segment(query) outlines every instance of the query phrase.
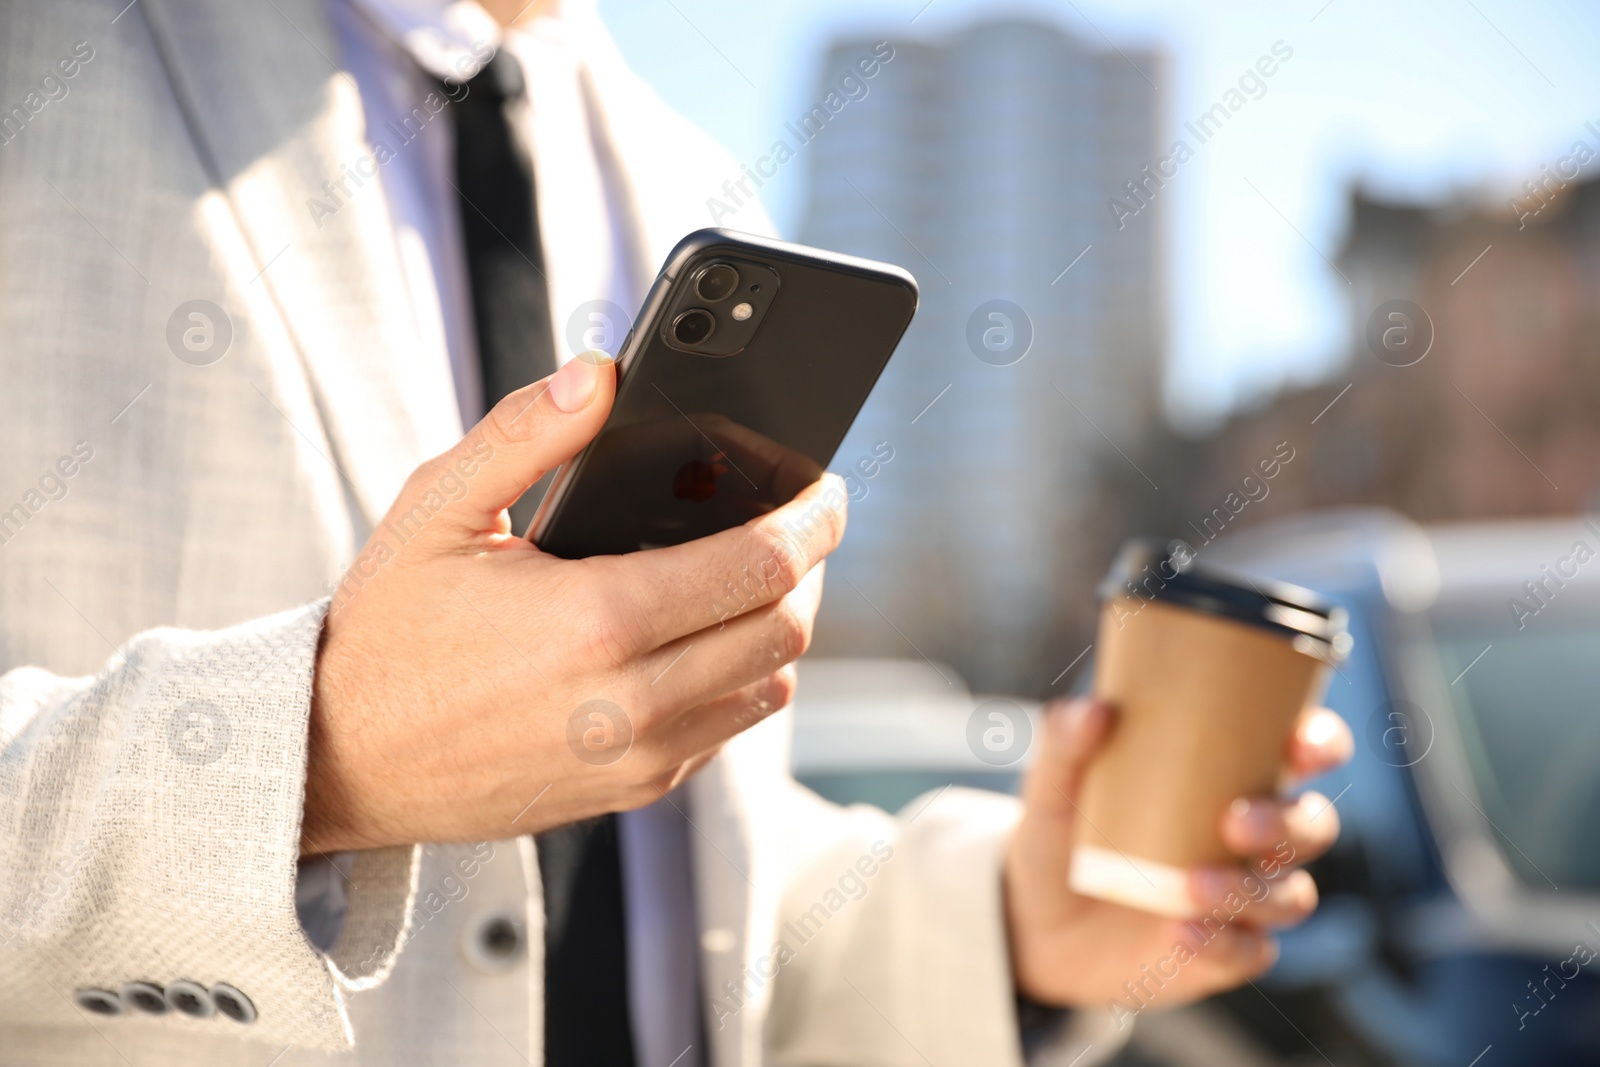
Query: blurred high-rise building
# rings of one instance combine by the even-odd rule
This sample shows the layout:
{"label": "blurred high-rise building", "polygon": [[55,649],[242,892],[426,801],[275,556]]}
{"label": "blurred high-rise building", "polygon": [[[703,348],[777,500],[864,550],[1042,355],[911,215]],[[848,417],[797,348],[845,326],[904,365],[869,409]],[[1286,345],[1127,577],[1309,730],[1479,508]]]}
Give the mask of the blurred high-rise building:
{"label": "blurred high-rise building", "polygon": [[[1393,202],[1356,189],[1349,199],[1347,233],[1336,263],[1350,282],[1349,358],[1320,385],[1285,391],[1235,415],[1204,442],[1175,439],[1161,450],[1164,468],[1151,474],[1181,487],[1161,502],[1178,510],[1145,520],[1178,536],[1205,535],[1206,517],[1259,461],[1286,444],[1297,457],[1270,489],[1271,498],[1249,505],[1228,528],[1313,509],[1380,504],[1426,522],[1571,514],[1600,507],[1600,232],[1600,180],[1547,185],[1513,200],[1465,194],[1419,203]],[[1387,348],[1385,339],[1416,343],[1411,350]]]}
{"label": "blurred high-rise building", "polygon": [[[1091,638],[1092,586],[1108,562],[1115,524],[1104,515],[1103,456],[1132,455],[1159,413],[1160,344],[1158,227],[1163,181],[1156,179],[1159,63],[1151,52],[1095,47],[1053,27],[1030,21],[989,21],[937,40],[843,40],[830,47],[815,91],[817,106],[787,128],[813,137],[799,151],[810,177],[800,241],[905,265],[920,282],[922,301],[915,322],[836,460],[834,470],[856,473],[849,536],[829,565],[829,589],[817,635],[818,650],[830,654],[920,655],[954,664],[977,688],[1042,694]],[[1128,458],[1120,492],[1156,492]]]}

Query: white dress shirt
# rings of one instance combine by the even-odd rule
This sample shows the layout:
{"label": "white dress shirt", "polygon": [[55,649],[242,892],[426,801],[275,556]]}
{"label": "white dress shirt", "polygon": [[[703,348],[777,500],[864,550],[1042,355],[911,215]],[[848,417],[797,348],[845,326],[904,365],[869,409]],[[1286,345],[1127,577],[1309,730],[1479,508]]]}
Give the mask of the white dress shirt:
{"label": "white dress shirt", "polygon": [[[453,177],[453,125],[438,80],[467,81],[498,48],[518,59],[528,87],[528,101],[513,118],[531,152],[557,359],[562,362],[588,347],[606,348],[614,355],[630,324],[616,315],[630,313],[647,280],[630,276],[617,203],[616,178],[591,132],[592,109],[584,94],[579,59],[568,46],[560,18],[541,17],[506,31],[472,0],[328,0],[346,67],[357,83],[409,293],[416,331],[449,362],[464,427],[474,424],[484,412],[467,270]],[[698,943],[683,794],[620,818],[619,831],[627,922],[629,999],[639,1067],[698,1067],[703,1063]],[[298,894],[303,925],[314,942],[326,947],[338,933],[343,881],[323,863],[303,865]]]}
{"label": "white dress shirt", "polygon": [[498,47],[517,57],[528,86],[527,103],[515,117],[532,157],[557,359],[562,362],[589,346],[616,350],[629,325],[595,319],[585,313],[602,301],[629,315],[647,279],[630,277],[616,205],[616,176],[596,148],[577,57],[568,46],[560,18],[542,17],[507,31],[470,0],[330,0],[330,12],[366,111],[369,141],[385,147],[378,170],[388,204],[420,334],[449,355],[464,427],[471,427],[483,413],[470,299],[452,172],[453,127],[437,80],[467,81]]}

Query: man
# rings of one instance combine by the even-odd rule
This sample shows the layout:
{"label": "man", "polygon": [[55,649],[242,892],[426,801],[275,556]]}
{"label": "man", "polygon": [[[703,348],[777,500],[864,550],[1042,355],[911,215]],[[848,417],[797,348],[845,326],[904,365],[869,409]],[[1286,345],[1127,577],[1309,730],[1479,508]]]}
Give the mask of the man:
{"label": "man", "polygon": [[[1063,1008],[1097,1056],[1117,1043],[1106,1005],[1186,934],[1181,925],[1074,896],[1066,887],[1076,784],[1114,712],[1082,704],[1051,711],[1021,804],[951,788],[898,816],[830,807],[788,778],[784,715],[844,511],[830,479],[749,526],[678,547],[581,562],[548,558],[514,535],[506,508],[595,434],[613,399],[614,370],[602,355],[578,359],[592,306],[636,307],[653,269],[736,168],[627,73],[588,7],[409,0],[67,0],[7,10],[0,52],[0,321],[6,386],[0,404],[0,789],[0,1057],[6,1064],[635,1063],[647,1066],[1020,1062],[1019,1000]],[[1310,913],[1315,887],[1294,869],[1162,985],[1155,1002],[1174,1003],[1240,982],[1271,963],[1270,927]],[[1330,844],[1338,816],[1310,796],[1239,803],[1224,824],[1242,862],[1284,847],[1303,863]],[[1348,756],[1349,731],[1325,712],[1305,720],[1286,760],[1307,776]],[[1245,871],[1195,872],[1196,903],[1226,899]],[[804,539],[785,531],[806,508],[824,517]],[[725,225],[762,230],[750,209]]]}

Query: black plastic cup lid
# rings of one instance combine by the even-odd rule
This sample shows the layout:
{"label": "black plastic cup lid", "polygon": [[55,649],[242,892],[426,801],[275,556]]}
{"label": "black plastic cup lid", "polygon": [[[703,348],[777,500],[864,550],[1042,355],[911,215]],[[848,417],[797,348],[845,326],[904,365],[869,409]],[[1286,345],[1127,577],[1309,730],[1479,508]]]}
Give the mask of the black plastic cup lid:
{"label": "black plastic cup lid", "polygon": [[1125,543],[1098,591],[1102,600],[1117,596],[1170,604],[1253,625],[1291,639],[1307,639],[1313,645],[1306,651],[1332,662],[1344,659],[1351,645],[1345,611],[1309,590],[1287,583],[1259,580],[1196,564],[1194,551],[1184,542],[1141,538]]}

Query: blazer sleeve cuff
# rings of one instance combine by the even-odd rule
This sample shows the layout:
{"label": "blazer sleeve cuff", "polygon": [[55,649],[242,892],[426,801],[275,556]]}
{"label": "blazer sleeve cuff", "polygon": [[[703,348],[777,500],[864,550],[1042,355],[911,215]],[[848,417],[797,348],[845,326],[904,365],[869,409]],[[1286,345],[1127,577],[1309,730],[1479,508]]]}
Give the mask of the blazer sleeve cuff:
{"label": "blazer sleeve cuff", "polygon": [[[905,972],[921,985],[913,995],[931,1005],[924,1017],[932,1030],[926,1041],[935,1047],[956,1049],[949,1062],[1027,1065],[1072,1063],[1074,1067],[1094,1067],[1114,1057],[1130,1036],[1104,1009],[1046,1010],[1038,1015],[1018,1010],[1023,1000],[1014,988],[1003,894],[1004,856],[1022,809],[1016,799],[984,791],[952,788],[914,799],[899,816],[908,822],[903,844],[921,918],[914,929],[924,934],[912,940],[913,964]],[[1029,1020],[1041,1024],[1030,1032]]]}
{"label": "blazer sleeve cuff", "polygon": [[905,985],[894,995],[923,1007],[910,1017],[918,1020],[920,1042],[938,1062],[965,1062],[1020,1066],[1023,1060],[1005,922],[1002,879],[1004,852],[1021,811],[1013,798],[956,787],[914,800],[900,815],[904,828],[897,849],[905,862],[894,885],[903,899],[896,922],[906,924],[897,941],[909,957],[896,974]]}
{"label": "blazer sleeve cuff", "polygon": [[327,955],[328,969],[343,990],[352,992],[375,988],[389,976],[409,935],[409,918],[416,892],[422,847],[409,845],[354,853],[347,871],[341,864],[340,869],[345,876],[346,907],[343,928],[337,941]]}
{"label": "blazer sleeve cuff", "polygon": [[[133,638],[96,678],[62,679],[33,669],[13,673],[2,696],[30,705],[31,727],[5,749],[12,771],[0,777],[0,809],[21,804],[8,821],[14,827],[36,803],[51,806],[40,840],[0,840],[0,857],[17,877],[27,913],[5,927],[12,945],[0,955],[0,1017],[21,1024],[181,1029],[318,1049],[348,1049],[354,1044],[345,998],[386,978],[404,941],[419,856],[412,846],[357,853],[346,870],[347,911],[342,935],[326,956],[308,942],[295,908],[313,674],[327,600],[221,631],[153,630]],[[129,982],[167,990],[180,981],[209,991],[216,1013],[145,1012],[127,992]],[[121,999],[118,1012],[85,1010],[88,993]],[[245,1003],[240,1021],[223,1001],[236,993]],[[52,881],[63,887],[48,895],[27,887]]]}
{"label": "blazer sleeve cuff", "polygon": [[838,1067],[864,1061],[904,1067],[935,1063],[1022,1067],[1023,1058],[1006,934],[1001,881],[1004,849],[1021,810],[1013,798],[960,787],[920,797],[895,819],[862,807],[842,812],[852,828],[811,860],[786,888],[779,915],[778,970],[768,1034],[770,1058],[774,1064]]}

